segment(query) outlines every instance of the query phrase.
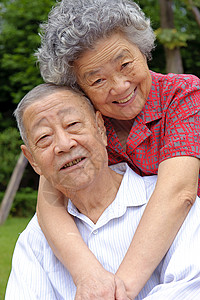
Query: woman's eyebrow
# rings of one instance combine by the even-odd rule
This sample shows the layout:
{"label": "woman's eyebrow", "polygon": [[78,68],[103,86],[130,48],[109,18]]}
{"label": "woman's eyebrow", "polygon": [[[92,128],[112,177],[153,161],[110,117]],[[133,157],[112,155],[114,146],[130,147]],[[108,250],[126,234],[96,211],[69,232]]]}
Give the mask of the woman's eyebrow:
{"label": "woman's eyebrow", "polygon": [[122,50],[116,57],[111,60],[111,62],[116,62],[120,60],[126,56],[128,52],[127,50]]}
{"label": "woman's eyebrow", "polygon": [[98,68],[98,69],[87,72],[84,74],[84,78],[88,78],[93,76],[100,72],[101,68]]}

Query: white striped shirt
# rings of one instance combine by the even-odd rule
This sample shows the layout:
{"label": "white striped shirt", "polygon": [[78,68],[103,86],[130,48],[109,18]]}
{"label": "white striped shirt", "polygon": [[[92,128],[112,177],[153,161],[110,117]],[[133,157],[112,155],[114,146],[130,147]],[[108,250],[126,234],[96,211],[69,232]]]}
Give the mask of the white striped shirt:
{"label": "white striped shirt", "polygon": [[[80,232],[85,242],[101,263],[109,272],[115,273],[123,259],[132,240],[135,231],[148,201],[155,187],[157,176],[151,176],[141,177],[132,171],[125,163],[115,165],[114,169],[118,172],[124,174],[122,182],[116,198],[104,212],[95,225],[88,217],[78,212],[73,204],[69,202],[68,209],[69,213],[73,215]],[[38,224],[36,215],[34,216],[25,230],[20,236],[16,245],[13,257],[12,268],[8,283],[5,300],[33,300],[37,299],[48,300],[72,300],[75,296],[76,288],[69,273],[54,255],[45,238]],[[154,300],[200,300],[200,203],[198,197],[172,245],[162,261],[156,269],[147,283],[135,300],[143,299]]]}

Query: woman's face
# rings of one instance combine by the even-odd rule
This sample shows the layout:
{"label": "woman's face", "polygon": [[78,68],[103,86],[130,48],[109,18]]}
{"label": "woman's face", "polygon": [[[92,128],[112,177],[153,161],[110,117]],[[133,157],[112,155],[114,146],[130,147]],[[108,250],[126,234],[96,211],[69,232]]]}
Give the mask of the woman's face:
{"label": "woman's face", "polygon": [[104,115],[113,118],[123,120],[127,120],[135,118],[143,108],[147,99],[151,86],[151,76],[147,64],[145,56],[140,51],[137,46],[129,42],[122,33],[115,33],[108,38],[99,40],[95,45],[94,49],[85,51],[80,58],[75,61],[74,65],[77,78],[77,82],[99,111]]}

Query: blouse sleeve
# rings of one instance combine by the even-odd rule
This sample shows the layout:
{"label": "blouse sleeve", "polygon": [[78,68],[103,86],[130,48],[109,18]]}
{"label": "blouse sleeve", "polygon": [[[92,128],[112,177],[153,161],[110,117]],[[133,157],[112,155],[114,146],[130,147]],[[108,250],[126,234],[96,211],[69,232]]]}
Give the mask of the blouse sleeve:
{"label": "blouse sleeve", "polygon": [[181,75],[175,77],[175,80],[168,81],[164,86],[162,98],[163,104],[163,116],[162,125],[164,134],[160,151],[160,162],[168,158],[178,156],[192,156],[200,158],[200,80],[196,76],[190,75]]}

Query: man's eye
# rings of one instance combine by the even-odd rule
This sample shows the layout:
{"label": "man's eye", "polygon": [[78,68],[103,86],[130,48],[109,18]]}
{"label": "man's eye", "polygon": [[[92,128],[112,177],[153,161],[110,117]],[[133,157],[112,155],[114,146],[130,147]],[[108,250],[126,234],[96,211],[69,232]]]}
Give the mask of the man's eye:
{"label": "man's eye", "polygon": [[42,142],[48,137],[48,135],[45,135],[41,136],[39,139],[38,137],[37,143]]}
{"label": "man's eye", "polygon": [[81,130],[82,126],[82,123],[77,121],[75,122],[73,122],[67,125],[66,128],[67,131],[73,133],[77,133]]}
{"label": "man's eye", "polygon": [[81,122],[73,122],[69,124],[68,127],[72,127],[77,125]]}
{"label": "man's eye", "polygon": [[43,135],[45,136],[40,137],[39,141],[42,140],[46,139],[47,137],[48,139],[48,135]]}
{"label": "man's eye", "polygon": [[50,135],[44,135],[42,136],[38,139],[36,144],[38,145],[36,146],[43,148],[48,146],[51,142],[51,140]]}

